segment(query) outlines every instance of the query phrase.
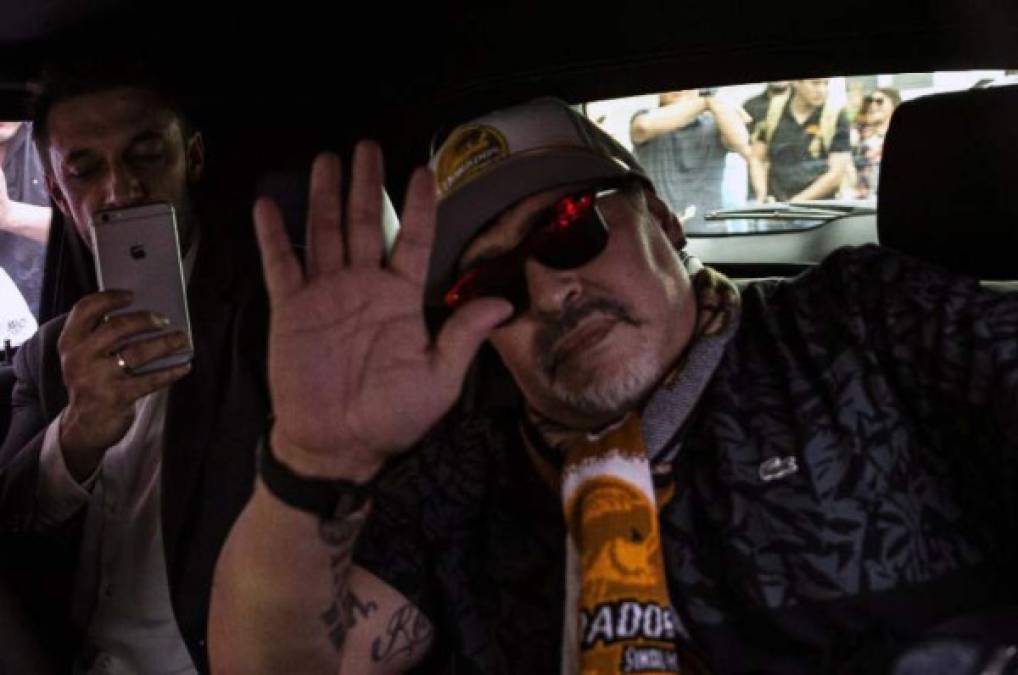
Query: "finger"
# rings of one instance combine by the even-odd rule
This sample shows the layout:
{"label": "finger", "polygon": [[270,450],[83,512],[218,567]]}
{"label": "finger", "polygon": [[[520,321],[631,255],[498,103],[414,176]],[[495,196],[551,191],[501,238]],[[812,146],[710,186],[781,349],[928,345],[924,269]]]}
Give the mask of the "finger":
{"label": "finger", "polygon": [[404,208],[401,220],[401,228],[395,243],[389,266],[392,270],[420,286],[425,283],[435,233],[436,211],[436,189],[434,176],[431,171],[425,168],[419,168],[414,173],[408,186]]}
{"label": "finger", "polygon": [[496,298],[484,298],[470,302],[457,311],[448,319],[437,337],[435,348],[436,367],[452,375],[457,383],[461,383],[472,360],[483,342],[498,325],[512,315],[513,307],[508,301]]}
{"label": "finger", "polygon": [[152,312],[131,312],[112,317],[91,335],[88,339],[92,343],[89,347],[89,351],[95,354],[108,355],[119,345],[132,336],[143,333],[164,329],[170,321],[165,317]]}
{"label": "finger", "polygon": [[321,272],[329,272],[339,269],[343,263],[343,246],[341,226],[341,162],[333,153],[322,153],[316,157],[312,169],[309,192],[309,205],[306,229],[308,272],[311,275]]}
{"label": "finger", "polygon": [[192,369],[192,364],[189,363],[148,374],[132,376],[118,384],[123,388],[123,395],[131,403],[176,381],[187,375]]}
{"label": "finger", "polygon": [[159,336],[134,342],[117,351],[126,363],[127,368],[133,370],[142,368],[154,360],[178,353],[188,347],[188,341],[186,335],[180,331],[176,331]]}
{"label": "finger", "polygon": [[254,208],[254,219],[263,272],[270,299],[273,303],[278,302],[299,288],[303,282],[303,275],[298,261],[292,250],[278,206],[270,199],[262,198],[257,201]]}
{"label": "finger", "polygon": [[133,292],[125,290],[108,290],[85,296],[74,305],[63,328],[59,341],[62,345],[80,343],[93,333],[106,315],[111,312],[129,305],[133,299]]}
{"label": "finger", "polygon": [[383,161],[380,147],[374,141],[362,141],[357,144],[354,153],[346,226],[350,263],[378,266],[382,258],[382,246],[381,215],[383,180]]}

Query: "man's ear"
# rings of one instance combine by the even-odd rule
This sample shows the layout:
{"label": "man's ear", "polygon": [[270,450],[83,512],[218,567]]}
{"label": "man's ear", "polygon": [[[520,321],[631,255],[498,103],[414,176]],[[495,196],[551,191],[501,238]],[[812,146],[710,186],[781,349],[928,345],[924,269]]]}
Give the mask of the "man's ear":
{"label": "man's ear", "polygon": [[667,237],[676,249],[682,249],[686,243],[686,238],[681,221],[657,195],[647,190],[645,196],[651,218],[663,228]]}
{"label": "man's ear", "polygon": [[203,176],[205,163],[205,152],[203,136],[200,132],[195,132],[186,142],[185,150],[186,154],[187,170],[187,176],[189,183],[193,184],[199,182]]}

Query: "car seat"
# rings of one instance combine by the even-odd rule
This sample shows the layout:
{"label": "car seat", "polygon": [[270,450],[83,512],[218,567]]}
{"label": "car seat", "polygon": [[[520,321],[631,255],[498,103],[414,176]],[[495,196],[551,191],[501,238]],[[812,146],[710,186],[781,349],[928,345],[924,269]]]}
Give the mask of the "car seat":
{"label": "car seat", "polygon": [[880,172],[877,225],[879,241],[888,247],[935,263],[945,268],[984,280],[1018,280],[1018,123],[1018,85],[921,97],[902,104],[894,113],[884,146]]}

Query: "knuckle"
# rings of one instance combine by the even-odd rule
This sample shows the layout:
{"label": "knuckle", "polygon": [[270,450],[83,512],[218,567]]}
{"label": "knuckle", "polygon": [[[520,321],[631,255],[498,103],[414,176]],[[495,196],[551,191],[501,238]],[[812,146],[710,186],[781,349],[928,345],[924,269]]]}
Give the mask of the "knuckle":
{"label": "knuckle", "polygon": [[121,314],[110,319],[107,325],[109,330],[117,334],[129,332],[133,331],[140,322],[134,314]]}
{"label": "knuckle", "polygon": [[118,315],[109,321],[105,329],[113,339],[121,339],[136,334],[142,333],[153,328],[147,314],[143,313],[132,313],[130,314]]}
{"label": "knuckle", "polygon": [[117,337],[119,333],[119,327],[121,324],[119,317],[112,317],[108,320],[100,324],[96,331],[97,335],[100,335],[104,339],[113,339]]}
{"label": "knuckle", "polygon": [[187,345],[187,337],[181,332],[175,332],[167,336],[167,345],[174,350],[181,349]]}
{"label": "knuckle", "polygon": [[148,358],[154,358],[169,355],[180,349],[182,345],[179,336],[175,334],[164,335],[146,344],[148,348]]}
{"label": "knuckle", "polygon": [[163,354],[171,352],[176,349],[176,338],[173,334],[161,336],[156,344],[157,344],[159,353]]}
{"label": "knuckle", "polygon": [[87,295],[74,304],[70,313],[69,320],[79,319],[84,315],[88,315],[97,302],[97,297],[95,293],[91,295]]}
{"label": "knuckle", "polygon": [[128,322],[130,318],[130,314],[118,314],[110,317],[105,324],[107,330],[112,330],[114,331],[120,329],[124,324]]}
{"label": "knuckle", "polygon": [[164,339],[160,337],[156,339],[148,340],[134,344],[131,348],[131,357],[128,361],[136,368],[148,362],[165,354]]}
{"label": "knuckle", "polygon": [[107,307],[113,303],[109,292],[100,292],[87,295],[77,302],[72,309],[72,316],[76,316],[78,320],[83,320],[106,311]]}

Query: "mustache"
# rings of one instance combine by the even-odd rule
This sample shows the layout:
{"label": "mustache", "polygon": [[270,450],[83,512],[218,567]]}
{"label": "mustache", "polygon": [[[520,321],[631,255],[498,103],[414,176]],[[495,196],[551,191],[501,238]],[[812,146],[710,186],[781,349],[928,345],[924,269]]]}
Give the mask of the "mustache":
{"label": "mustache", "polygon": [[535,334],[534,341],[535,352],[538,356],[539,364],[543,371],[548,374],[553,373],[558,360],[554,350],[556,344],[582,321],[589,316],[599,313],[612,317],[620,322],[636,326],[640,324],[625,305],[618,301],[610,298],[597,298],[585,303],[568,306],[561,312],[539,316],[541,324]]}

